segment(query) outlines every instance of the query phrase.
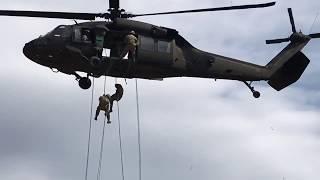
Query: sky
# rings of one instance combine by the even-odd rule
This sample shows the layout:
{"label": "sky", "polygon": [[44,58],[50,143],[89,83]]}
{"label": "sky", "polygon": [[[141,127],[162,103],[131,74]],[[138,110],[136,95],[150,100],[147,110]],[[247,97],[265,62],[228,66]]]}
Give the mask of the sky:
{"label": "sky", "polygon": [[[239,82],[232,81],[191,78],[175,78],[158,81],[138,80],[141,116],[142,179],[162,180],[179,179],[191,180],[195,179],[208,180],[216,179],[223,180],[306,180],[317,179],[320,175],[320,83],[319,40],[312,40],[303,51],[311,62],[300,80],[285,90],[278,92],[268,86],[266,82],[256,82],[254,87],[262,93],[261,99],[254,99],[245,85]],[[1,38],[0,49],[2,56],[0,60],[1,99],[0,112],[0,179],[7,180],[31,179],[38,180],[65,180],[84,179],[90,111],[91,90],[80,90],[73,76],[56,73],[27,59],[22,52],[24,44],[62,24],[73,24],[72,20],[0,17],[2,25],[0,30]],[[314,0],[278,0],[276,6],[269,8],[243,11],[207,13],[136,18],[153,24],[177,29],[182,36],[199,49],[263,65],[267,64],[287,44],[266,45],[265,40],[290,36],[291,30],[287,9],[292,6],[297,28],[307,34],[320,32],[320,17],[316,18],[320,11],[320,1]],[[137,127],[135,99],[135,81],[118,79],[125,89],[124,97],[120,102],[120,114],[123,143],[125,179],[130,180],[138,179],[138,164]],[[130,12],[142,13],[235,5],[265,2],[261,0],[236,0],[232,1],[212,0],[170,0],[136,1],[122,0],[120,6]],[[108,6],[106,0],[79,1],[73,0],[66,1],[60,0],[51,1],[31,0],[27,1],[17,0],[1,0],[0,9],[85,12],[104,12]],[[113,113],[111,119],[114,122],[106,127],[105,147],[102,171],[102,179],[121,179],[117,116]],[[88,179],[96,179],[99,153],[99,146],[103,125],[103,115],[92,125],[92,145]],[[103,78],[95,80],[94,107],[103,91]],[[107,92],[114,93],[114,78],[107,78]]]}

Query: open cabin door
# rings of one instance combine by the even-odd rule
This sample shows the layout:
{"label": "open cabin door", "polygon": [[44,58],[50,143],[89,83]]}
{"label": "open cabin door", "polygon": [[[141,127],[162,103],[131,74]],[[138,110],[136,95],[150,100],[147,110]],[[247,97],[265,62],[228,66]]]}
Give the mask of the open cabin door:
{"label": "open cabin door", "polygon": [[173,64],[173,42],[171,41],[156,39],[149,37],[139,35],[139,44],[137,48],[137,57],[136,61],[139,65],[141,63],[148,64],[152,65],[152,64],[156,65],[169,66]]}

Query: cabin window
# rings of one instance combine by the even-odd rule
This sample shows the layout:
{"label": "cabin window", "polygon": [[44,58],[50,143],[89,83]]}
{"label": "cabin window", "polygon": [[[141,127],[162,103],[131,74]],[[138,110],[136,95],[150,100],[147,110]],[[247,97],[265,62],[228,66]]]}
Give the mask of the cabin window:
{"label": "cabin window", "polygon": [[158,52],[165,53],[170,53],[171,51],[171,44],[168,42],[162,41],[158,41]]}
{"label": "cabin window", "polygon": [[155,47],[154,39],[152,38],[141,36],[141,40],[140,45],[141,43],[141,49],[149,51],[154,51],[155,49],[154,45]]}
{"label": "cabin window", "polygon": [[140,63],[154,64],[155,65],[157,64],[165,66],[169,66],[173,64],[174,57],[173,56],[173,52],[174,43],[171,41],[161,40],[156,38],[146,37],[140,34],[139,39],[139,44],[137,56],[137,62]]}

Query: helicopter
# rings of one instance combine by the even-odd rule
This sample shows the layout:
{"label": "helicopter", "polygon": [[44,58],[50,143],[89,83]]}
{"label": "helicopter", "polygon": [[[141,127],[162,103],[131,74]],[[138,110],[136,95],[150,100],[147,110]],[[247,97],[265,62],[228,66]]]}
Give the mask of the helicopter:
{"label": "helicopter", "polygon": [[[109,0],[109,10],[105,13],[84,13],[62,12],[28,11],[20,11],[0,10],[0,16],[14,16],[71,19],[75,20],[75,25],[59,25],[47,34],[25,44],[23,52],[26,57],[36,63],[56,71],[75,76],[81,89],[89,89],[91,85],[90,76],[97,78],[104,76],[109,76],[123,78],[137,78],[153,80],[160,80],[173,77],[191,77],[234,80],[243,82],[250,90],[255,98],[259,98],[260,94],[251,84],[255,81],[267,81],[272,88],[279,91],[296,82],[301,76],[307,67],[310,61],[301,51],[312,38],[320,38],[320,33],[306,35],[301,32],[297,32],[291,7],[288,11],[293,32],[290,37],[280,39],[266,40],[267,44],[290,42],[286,47],[265,66],[253,64],[248,62],[203,51],[196,48],[183,37],[174,29],[155,25],[144,22],[128,19],[136,17],[173,14],[237,10],[257,8],[264,8],[274,6],[277,2],[211,8],[143,14],[137,14],[127,13],[125,9],[120,9],[120,0]],[[134,57],[121,59],[120,55],[125,47],[124,37],[133,31],[139,42],[135,50]],[[109,56],[102,55],[105,49],[111,50]],[[87,73],[87,77],[80,77],[79,72]],[[97,18],[105,18],[107,21],[95,21]],[[79,24],[76,20],[88,20]]]}

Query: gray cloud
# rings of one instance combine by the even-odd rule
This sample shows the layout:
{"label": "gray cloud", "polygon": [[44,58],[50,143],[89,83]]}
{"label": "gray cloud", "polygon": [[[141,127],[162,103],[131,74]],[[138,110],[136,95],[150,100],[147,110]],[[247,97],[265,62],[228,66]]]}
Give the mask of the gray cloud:
{"label": "gray cloud", "polygon": [[[162,82],[140,80],[141,115],[142,123],[143,179],[260,179],[265,180],[286,178],[291,180],[314,179],[320,175],[316,168],[320,166],[319,151],[319,85],[318,80],[320,63],[317,51],[318,42],[314,41],[303,50],[312,61],[302,79],[295,85],[281,92],[276,92],[261,81],[257,87],[263,94],[261,99],[255,100],[244,86],[239,82],[205,80],[189,78],[168,79]],[[2,55],[0,70],[1,83],[0,134],[0,178],[5,180],[28,179],[59,179],[66,180],[83,178],[89,115],[90,91],[83,91],[79,89],[73,77],[54,73],[26,59],[21,52],[24,44],[34,38],[49,31],[59,24],[71,24],[73,21],[24,18],[1,17],[2,25],[1,34],[10,34],[2,40],[7,44],[1,46]],[[192,43],[201,49],[242,59],[247,59],[254,63],[265,64],[282,49],[284,45],[267,46],[263,44],[265,39],[287,36],[290,32],[290,24],[285,10],[289,6],[294,8],[297,25],[308,32],[320,5],[317,1],[300,2],[296,1],[279,1],[277,6],[269,9],[238,12],[232,12],[140,18],[154,24],[176,28]],[[124,97],[120,104],[124,147],[126,178],[137,178],[137,146],[134,81],[129,80]],[[3,1],[2,8],[9,8],[37,10],[78,11],[99,12],[104,10],[103,1],[88,2],[68,1],[43,2],[34,0],[27,3]],[[170,6],[163,5],[163,1],[157,0],[151,2],[121,1],[124,8],[137,13],[145,12],[231,5],[224,1],[170,1]],[[103,178],[120,179],[120,169],[116,117],[114,112],[113,119],[114,123],[107,128],[103,172]],[[98,156],[98,149],[102,125],[102,116],[99,122],[93,123],[93,145],[89,175],[90,179],[95,178]],[[96,98],[102,93],[103,79],[96,81]],[[313,32],[319,32],[319,22],[313,27]],[[247,1],[233,1],[234,4],[243,4]],[[112,85],[113,79],[109,77],[108,84]],[[113,87],[108,87],[108,91],[114,91]]]}

